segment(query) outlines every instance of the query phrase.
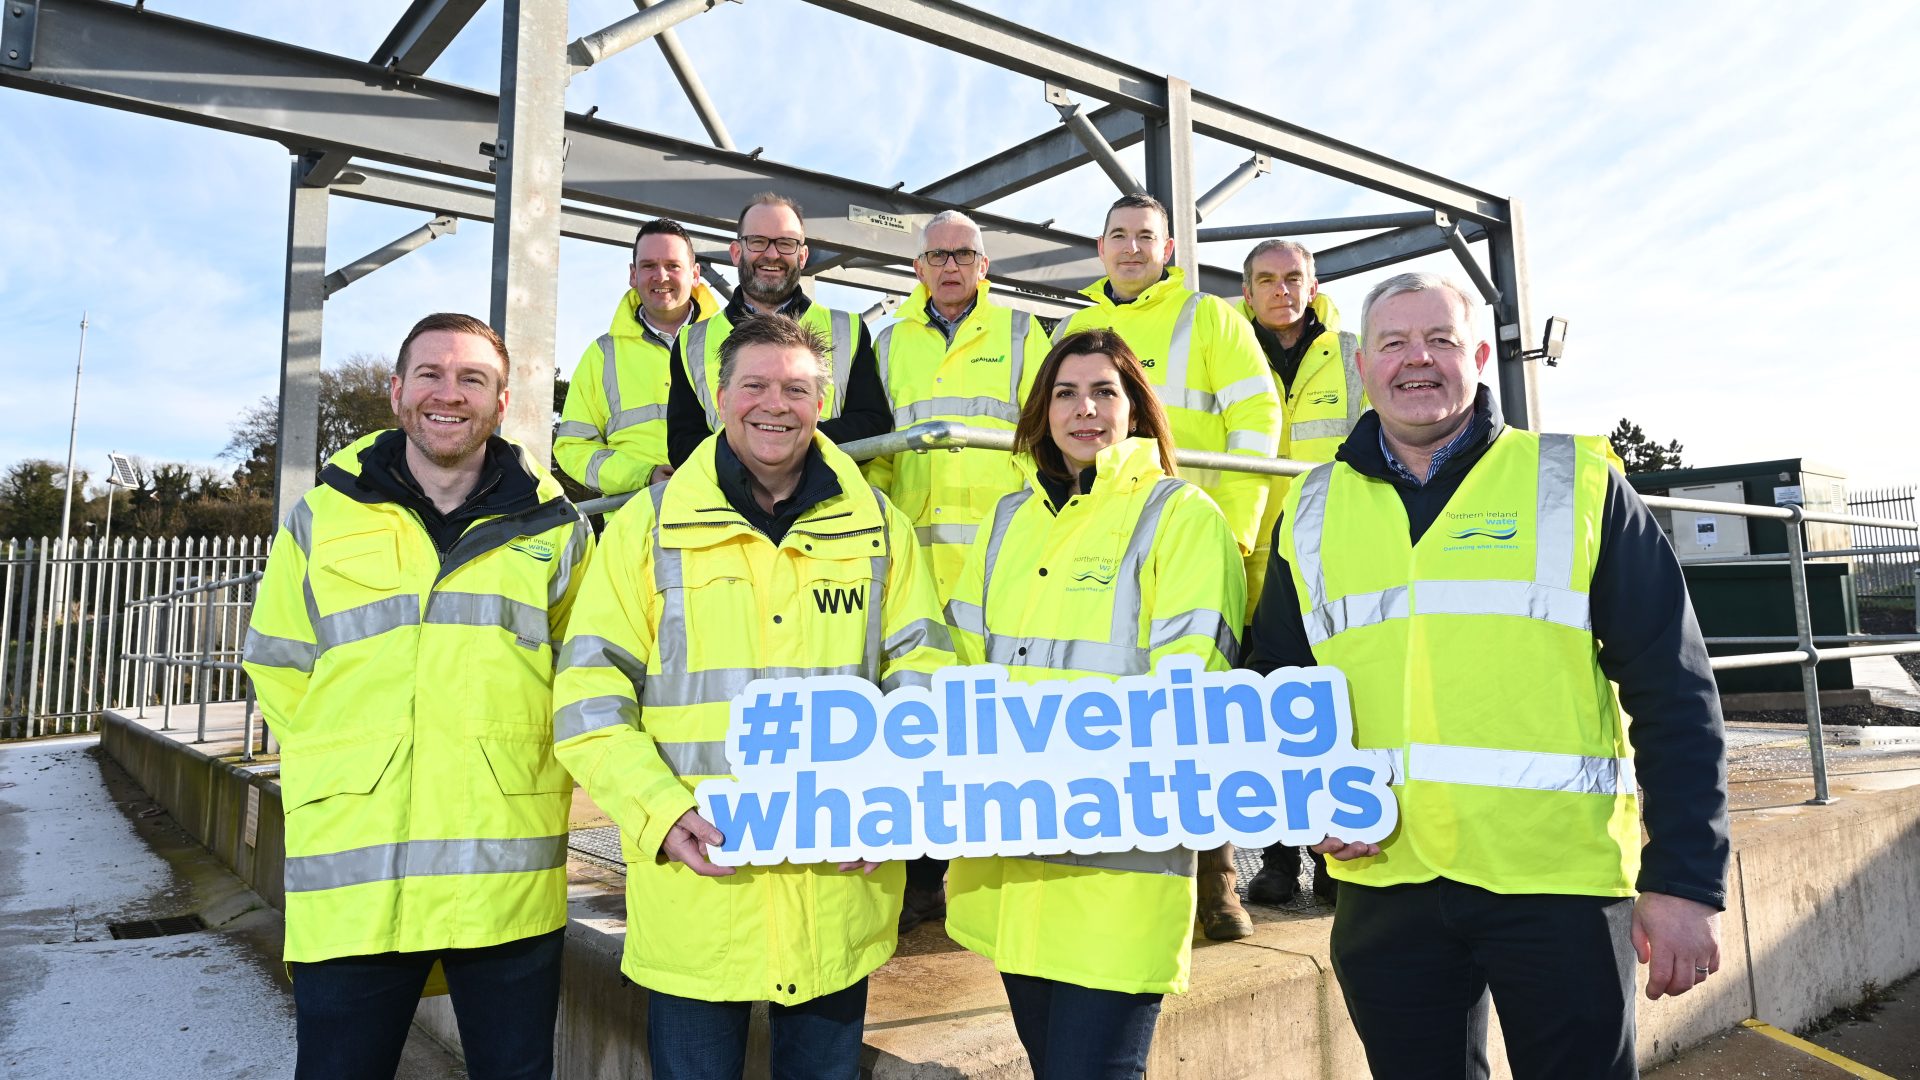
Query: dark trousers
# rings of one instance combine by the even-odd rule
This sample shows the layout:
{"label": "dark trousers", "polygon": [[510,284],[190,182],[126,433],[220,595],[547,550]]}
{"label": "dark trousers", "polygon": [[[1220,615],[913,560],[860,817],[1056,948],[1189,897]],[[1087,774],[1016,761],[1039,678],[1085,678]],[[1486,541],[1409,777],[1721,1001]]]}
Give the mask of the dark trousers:
{"label": "dark trousers", "polygon": [[1044,978],[1003,973],[1002,977],[1017,1033],[1027,1054],[1035,1080],[1130,1080],[1143,1076],[1162,1001],[1161,994],[1135,994],[1089,988]]}
{"label": "dark trousers", "polygon": [[947,860],[922,857],[909,860],[906,867],[906,886],[930,892],[942,889],[948,865]]}
{"label": "dark trousers", "polygon": [[560,989],[564,930],[480,948],[358,956],[289,964],[294,990],[297,1041],[296,1080],[387,1080],[395,1075],[420,996],[436,959],[442,963],[463,1047],[468,1076],[475,1080],[549,1080],[553,1071],[554,1035]]}
{"label": "dark trousers", "polygon": [[[654,1080],[737,1080],[743,1075],[752,1002],[710,1002],[651,991],[648,1006],[648,1047]],[[868,986],[865,978],[846,988],[796,1005],[769,1004],[770,1074],[773,1080],[854,1080],[859,1074]]]}
{"label": "dark trousers", "polygon": [[1558,895],[1502,895],[1447,879],[1378,888],[1341,883],[1331,941],[1333,965],[1374,1076],[1382,1079],[1488,1077],[1486,1042],[1489,996],[1498,1010],[1512,1074],[1519,1079],[1636,1078],[1634,1010],[1635,957],[1630,942],[1632,899]]}

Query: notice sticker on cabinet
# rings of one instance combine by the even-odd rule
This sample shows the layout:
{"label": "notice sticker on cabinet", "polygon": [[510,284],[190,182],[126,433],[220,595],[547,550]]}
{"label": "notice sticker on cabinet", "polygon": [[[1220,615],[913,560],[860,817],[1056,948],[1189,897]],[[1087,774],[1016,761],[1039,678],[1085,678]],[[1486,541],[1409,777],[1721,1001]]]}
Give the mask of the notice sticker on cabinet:
{"label": "notice sticker on cabinet", "polygon": [[1803,488],[1799,485],[1778,485],[1773,488],[1774,505],[1781,506],[1792,504],[1804,504]]}
{"label": "notice sticker on cabinet", "polygon": [[1717,519],[1709,514],[1695,518],[1695,542],[1698,547],[1707,548],[1715,546],[1717,542]]}

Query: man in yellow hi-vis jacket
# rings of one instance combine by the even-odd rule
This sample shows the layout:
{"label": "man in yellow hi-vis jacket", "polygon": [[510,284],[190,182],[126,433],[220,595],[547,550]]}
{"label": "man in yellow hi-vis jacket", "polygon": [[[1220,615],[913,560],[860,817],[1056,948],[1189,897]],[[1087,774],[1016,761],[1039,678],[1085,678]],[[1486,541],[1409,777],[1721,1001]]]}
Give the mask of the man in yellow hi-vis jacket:
{"label": "man in yellow hi-vis jacket", "polygon": [[285,953],[293,979],[298,1045],[296,1077],[392,1076],[423,986],[437,960],[444,970],[472,1076],[549,1075],[560,978],[570,777],[553,756],[547,730],[554,651],[591,547],[591,531],[552,478],[496,433],[507,401],[508,355],[488,324],[466,315],[438,314],[419,321],[400,348],[390,398],[400,428],[369,435],[335,455],[280,530],[260,586],[243,659],[269,725],[282,744],[281,789],[285,815]]}
{"label": "man in yellow hi-vis jacket", "polygon": [[717,867],[705,852],[724,838],[694,808],[698,780],[730,772],[725,753],[730,701],[751,681],[761,677],[853,673],[881,686],[930,685],[933,672],[952,662],[949,635],[908,519],[865,483],[856,464],[815,429],[830,372],[818,332],[784,315],[746,315],[732,329],[721,355],[717,402],[723,423],[668,480],[632,500],[609,524],[561,651],[552,722],[557,754],[620,827],[628,874],[625,975],[649,990],[648,1047],[655,1077],[740,1077],[752,1002],[771,1001],[771,1055],[786,1076],[846,1077],[858,1072],[868,975],[894,952],[903,877],[900,863]]}
{"label": "man in yellow hi-vis jacket", "polygon": [[[1081,330],[1111,327],[1137,354],[1167,413],[1179,449],[1229,453],[1271,459],[1278,445],[1282,407],[1271,373],[1248,323],[1223,299],[1188,289],[1182,268],[1168,266],[1174,247],[1165,206],[1148,194],[1130,194],[1118,199],[1109,209],[1097,247],[1107,275],[1082,291],[1095,302],[1055,328],[1054,341]],[[1220,508],[1244,558],[1254,551],[1270,488],[1268,477],[1250,473],[1181,469],[1181,476],[1205,490]],[[1197,883],[1199,920],[1208,937],[1228,941],[1252,934],[1253,924],[1238,900],[1230,847],[1202,853]]]}
{"label": "man in yellow hi-vis jacket", "polygon": [[555,461],[575,480],[606,495],[640,489],[671,474],[667,449],[667,402],[670,383],[669,356],[681,327],[711,318],[721,309],[718,299],[699,279],[700,273],[689,234],[675,221],[660,219],[643,223],[634,242],[628,289],[617,305],[608,331],[585,350],[572,376],[553,447]]}

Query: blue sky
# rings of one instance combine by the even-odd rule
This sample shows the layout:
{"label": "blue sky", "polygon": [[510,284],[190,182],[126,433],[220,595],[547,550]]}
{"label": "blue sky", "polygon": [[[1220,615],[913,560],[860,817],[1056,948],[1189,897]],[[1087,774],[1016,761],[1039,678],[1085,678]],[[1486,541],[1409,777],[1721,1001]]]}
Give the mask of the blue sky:
{"label": "blue sky", "polygon": [[[1920,144],[1911,59],[1920,43],[1920,6],[1840,4],[1818,14],[1783,4],[1253,4],[1228,0],[993,3],[977,5],[1303,126],[1524,202],[1535,321],[1557,313],[1572,320],[1567,361],[1542,376],[1546,427],[1600,433],[1628,415],[1660,439],[1680,438],[1690,465],[1802,456],[1832,465],[1861,485],[1919,480],[1910,431],[1920,377],[1870,344],[1882,320],[1914,308],[1912,177]],[[77,461],[98,475],[110,449],[166,460],[214,461],[236,413],[277,388],[288,156],[278,145],[0,88],[0,199],[8,247],[0,271],[0,461],[64,457],[80,311],[91,314]],[[1054,125],[1040,84],[790,0],[747,0],[694,18],[679,33],[740,146],[765,146],[767,157],[882,183],[922,184]],[[488,311],[489,227],[464,222],[458,232],[335,295],[326,308],[326,356],[392,352],[412,320],[431,310]],[[406,6],[399,0],[307,4],[153,0],[149,8],[363,58]],[[569,88],[569,108],[691,139],[703,134],[656,48],[646,44],[580,75]],[[1244,190],[1209,225],[1407,210],[1410,206],[1282,165]],[[624,252],[563,240],[558,363],[568,372],[624,288]],[[1091,233],[1114,189],[1090,167],[995,204],[993,210]],[[328,267],[335,267],[424,222],[425,214],[334,199]],[[490,90],[497,86],[499,5],[487,4],[429,76]],[[633,10],[628,0],[573,0],[572,35],[596,31]],[[1196,182],[1204,189],[1245,159],[1245,151],[1204,140],[1196,149]],[[1355,313],[1370,276],[1330,284],[1335,301]],[[1246,245],[1214,244],[1202,259],[1236,265]],[[858,309],[872,298],[828,287],[822,297]],[[1425,263],[1454,273],[1450,256]]]}

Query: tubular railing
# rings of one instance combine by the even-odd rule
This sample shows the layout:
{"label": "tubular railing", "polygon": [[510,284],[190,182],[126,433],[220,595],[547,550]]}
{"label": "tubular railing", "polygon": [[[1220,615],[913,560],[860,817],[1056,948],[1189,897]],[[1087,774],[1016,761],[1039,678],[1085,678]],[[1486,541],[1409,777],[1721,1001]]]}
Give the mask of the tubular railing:
{"label": "tubular railing", "polygon": [[[273,753],[273,738],[263,723],[259,740],[254,735],[254,689],[240,662],[253,600],[252,589],[262,577],[261,570],[209,582],[134,601],[127,605],[130,621],[140,609],[157,609],[159,614],[144,621],[150,632],[142,639],[130,633],[125,641],[141,641],[141,653],[130,648],[123,657],[151,681],[156,674],[164,686],[161,731],[171,731],[177,671],[188,671],[189,703],[197,704],[195,743],[206,743],[209,704],[243,700],[242,760],[252,761],[258,741],[260,753]],[[136,716],[145,718],[146,700],[142,695]],[[231,696],[229,689],[238,690],[238,697]]]}

